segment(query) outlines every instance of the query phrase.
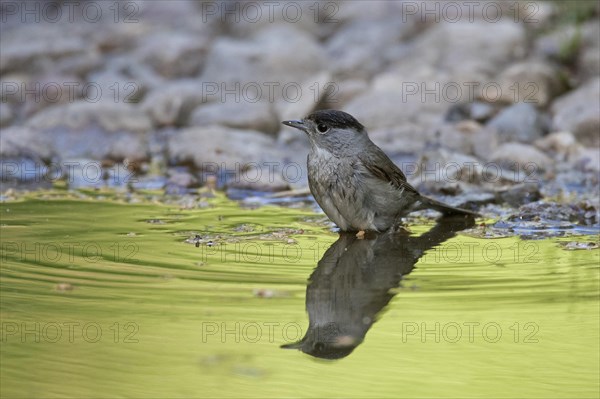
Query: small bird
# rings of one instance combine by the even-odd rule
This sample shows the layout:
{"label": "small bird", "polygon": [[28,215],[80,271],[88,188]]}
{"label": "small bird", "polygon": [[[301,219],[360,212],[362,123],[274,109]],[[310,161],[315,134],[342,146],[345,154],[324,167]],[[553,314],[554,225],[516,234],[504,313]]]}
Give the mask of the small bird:
{"label": "small bird", "polygon": [[417,190],[408,183],[405,175],[378,146],[371,141],[364,126],[351,115],[340,110],[321,110],[312,113],[302,120],[288,120],[281,123],[305,132],[310,140],[311,148],[307,159],[309,188],[315,199],[328,217],[343,231],[361,232],[368,231],[382,232],[400,226],[401,218],[411,212],[430,208],[448,215],[478,215],[468,210],[453,207],[420,194]]}

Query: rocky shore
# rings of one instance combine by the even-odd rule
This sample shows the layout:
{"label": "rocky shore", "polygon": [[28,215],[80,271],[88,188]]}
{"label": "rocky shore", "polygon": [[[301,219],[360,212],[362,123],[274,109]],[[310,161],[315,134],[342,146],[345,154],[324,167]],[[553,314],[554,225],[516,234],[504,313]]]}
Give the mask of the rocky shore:
{"label": "rocky shore", "polygon": [[2,185],[5,189],[47,187],[64,179],[71,187],[96,186],[164,189],[167,194],[186,194],[215,180],[219,189],[265,193],[306,187],[305,157],[308,150],[305,137],[280,124],[281,120],[301,117],[316,109],[333,108],[348,111],[366,126],[372,139],[400,165],[416,188],[455,204],[468,204],[498,215],[500,207],[518,208],[539,200],[592,207],[594,218],[583,223],[597,224],[600,162],[600,11],[597,2],[477,2],[476,6],[455,2],[368,1],[336,2],[224,2],[158,1],[110,3],[93,1],[84,6],[37,1],[2,4],[0,143]]}

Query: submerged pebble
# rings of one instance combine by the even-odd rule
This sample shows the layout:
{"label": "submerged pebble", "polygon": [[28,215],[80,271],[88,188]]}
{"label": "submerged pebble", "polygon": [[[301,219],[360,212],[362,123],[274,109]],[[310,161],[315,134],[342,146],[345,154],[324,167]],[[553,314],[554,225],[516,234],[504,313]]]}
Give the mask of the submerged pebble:
{"label": "submerged pebble", "polygon": [[564,250],[587,250],[598,249],[600,245],[596,242],[588,242],[570,241],[572,242],[565,243],[562,245]]}
{"label": "submerged pebble", "polygon": [[64,292],[73,291],[74,287],[72,284],[68,283],[58,283],[57,285],[56,283],[55,290],[57,291]]}

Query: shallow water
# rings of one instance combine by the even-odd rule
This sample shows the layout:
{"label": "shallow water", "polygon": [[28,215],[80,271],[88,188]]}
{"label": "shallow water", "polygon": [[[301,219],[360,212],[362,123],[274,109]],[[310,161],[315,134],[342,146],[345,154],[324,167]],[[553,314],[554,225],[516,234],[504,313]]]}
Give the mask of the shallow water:
{"label": "shallow water", "polygon": [[[104,200],[61,193],[46,193],[0,204],[2,245],[1,290],[2,342],[0,355],[1,397],[265,397],[270,396],[439,397],[599,397],[599,250],[564,250],[561,241],[599,242],[596,235],[528,241],[515,237],[485,239],[457,224],[419,224],[393,237],[339,237],[309,209],[292,209],[272,206],[244,209],[220,196],[205,200],[204,209],[188,209],[148,200],[135,204],[115,200],[106,192]],[[341,357],[333,361],[319,357]]]}

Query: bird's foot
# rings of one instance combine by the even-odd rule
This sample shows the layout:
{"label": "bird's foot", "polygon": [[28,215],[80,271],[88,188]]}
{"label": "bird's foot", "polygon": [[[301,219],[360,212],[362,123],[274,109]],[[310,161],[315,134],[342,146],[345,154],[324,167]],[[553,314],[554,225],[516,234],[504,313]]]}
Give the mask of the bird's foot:
{"label": "bird's foot", "polygon": [[399,233],[403,234],[407,233],[408,234],[412,234],[412,232],[408,226],[400,224],[396,224],[392,229],[393,232],[395,233]]}

